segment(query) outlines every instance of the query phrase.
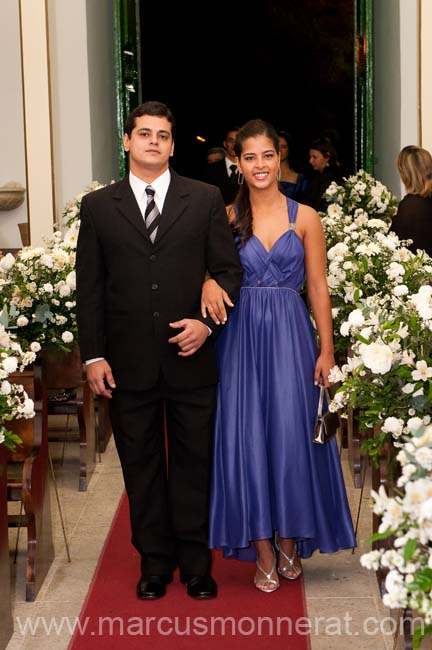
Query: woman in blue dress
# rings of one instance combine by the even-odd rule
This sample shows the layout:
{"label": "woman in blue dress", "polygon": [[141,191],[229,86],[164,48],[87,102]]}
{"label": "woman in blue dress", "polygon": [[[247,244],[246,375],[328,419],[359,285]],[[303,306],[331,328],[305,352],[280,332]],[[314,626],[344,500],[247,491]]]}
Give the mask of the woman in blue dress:
{"label": "woman in blue dress", "polygon": [[292,149],[292,138],[286,131],[279,131],[280,162],[279,166],[280,172],[278,177],[279,181],[279,190],[287,197],[297,200],[305,190],[307,185],[306,177],[303,173],[299,173],[294,170],[291,165]]}
{"label": "woman in blue dress", "polygon": [[[225,557],[256,561],[255,586],[262,591],[271,592],[279,588],[279,576],[290,580],[298,578],[302,570],[299,558],[307,558],[316,550],[329,553],[356,545],[335,438],[324,445],[313,444],[313,426],[317,410],[320,383],[329,386],[328,374],[334,365],[331,306],[326,279],[326,256],[324,236],[318,213],[286,197],[278,190],[279,138],[273,127],[262,120],[252,120],[244,125],[237,135],[235,147],[240,171],[244,180],[234,205],[232,222],[244,271],[241,294],[217,343],[220,372],[215,429],[210,515],[210,547],[222,549]],[[216,321],[224,319],[223,301],[230,299],[211,278],[203,287],[202,306]],[[317,352],[314,333],[305,303],[300,294],[306,274],[308,294],[318,331],[321,350]]]}

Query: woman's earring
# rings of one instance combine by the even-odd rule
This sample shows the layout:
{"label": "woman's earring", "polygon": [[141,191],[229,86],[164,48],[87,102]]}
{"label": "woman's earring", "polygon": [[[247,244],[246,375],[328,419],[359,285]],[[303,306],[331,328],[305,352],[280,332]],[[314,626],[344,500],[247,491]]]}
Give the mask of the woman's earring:
{"label": "woman's earring", "polygon": [[279,165],[277,175],[277,180],[280,181],[281,179],[281,169]]}
{"label": "woman's earring", "polygon": [[242,173],[240,172],[239,171],[237,178],[238,184],[241,185],[244,183],[244,177]]}

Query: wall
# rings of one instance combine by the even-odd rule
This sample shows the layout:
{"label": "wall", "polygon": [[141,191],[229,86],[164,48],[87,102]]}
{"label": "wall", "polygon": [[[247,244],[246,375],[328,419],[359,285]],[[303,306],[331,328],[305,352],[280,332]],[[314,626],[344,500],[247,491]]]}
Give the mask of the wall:
{"label": "wall", "polygon": [[94,180],[106,183],[117,178],[118,170],[117,156],[114,63],[114,0],[48,0],[50,33],[50,57],[53,135],[54,151],[56,216],[59,221],[65,204],[79,194]]}
{"label": "wall", "polygon": [[89,93],[87,48],[86,0],[48,0],[50,46],[51,94],[55,180],[55,206],[56,218],[59,219],[65,203],[72,199],[86,187],[92,180]]}
{"label": "wall", "polygon": [[408,144],[419,144],[418,93],[418,68],[419,64],[418,41],[418,20],[417,3],[413,0],[380,0],[374,3],[375,87],[374,97],[375,101],[375,176],[385,183],[399,198],[404,192],[397,170],[396,161],[400,149]]}
{"label": "wall", "polygon": [[[19,4],[16,0],[4,0],[0,4],[0,26],[1,31],[0,46],[0,67],[1,89],[0,114],[0,187],[9,181],[15,181],[26,187],[27,183],[25,159],[23,107],[20,38]],[[22,205],[12,211],[0,211],[0,248],[17,248],[22,246],[17,223],[27,221],[27,199]]]}
{"label": "wall", "polygon": [[429,0],[420,0],[421,20],[421,123],[421,146],[432,152],[432,2]]}

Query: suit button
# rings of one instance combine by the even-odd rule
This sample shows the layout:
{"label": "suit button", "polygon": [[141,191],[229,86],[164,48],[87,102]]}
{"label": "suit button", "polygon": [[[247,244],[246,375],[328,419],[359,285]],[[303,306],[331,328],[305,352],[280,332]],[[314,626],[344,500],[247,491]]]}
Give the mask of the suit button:
{"label": "suit button", "polygon": [[161,314],[157,311],[156,310],[153,314],[154,319],[155,318],[158,318],[160,315]]}
{"label": "suit button", "polygon": [[159,287],[160,286],[156,283],[155,283],[151,285],[152,290],[157,290]]}
{"label": "suit button", "polygon": [[152,254],[149,259],[151,260],[149,261],[156,261],[157,257],[155,254]]}

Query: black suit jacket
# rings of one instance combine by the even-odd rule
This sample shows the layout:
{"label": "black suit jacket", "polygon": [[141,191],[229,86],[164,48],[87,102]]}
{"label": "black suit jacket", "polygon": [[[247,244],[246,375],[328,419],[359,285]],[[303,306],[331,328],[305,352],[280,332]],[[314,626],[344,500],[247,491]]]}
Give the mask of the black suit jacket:
{"label": "black suit jacket", "polygon": [[168,339],[181,331],[170,328],[168,323],[185,318],[198,319],[216,329],[214,322],[202,318],[200,311],[201,288],[207,269],[234,301],[238,296],[241,282],[242,270],[219,190],[204,183],[179,176],[171,170],[171,182],[167,193],[155,242],[151,243],[139,208],[127,178],[84,196],[81,208],[81,223],[77,248],[77,311],[79,338],[82,360],[104,356],[112,368],[117,387],[123,389],[147,389],[157,384],[161,371],[166,382],[173,387],[190,387],[214,384],[218,380],[212,335],[194,355],[185,358],[178,356],[179,346],[168,343]]}
{"label": "black suit jacket", "polygon": [[225,159],[207,164],[207,182],[217,186],[220,189],[225,205],[231,204],[234,200],[238,191],[238,184],[234,185],[231,181],[227,169]]}

